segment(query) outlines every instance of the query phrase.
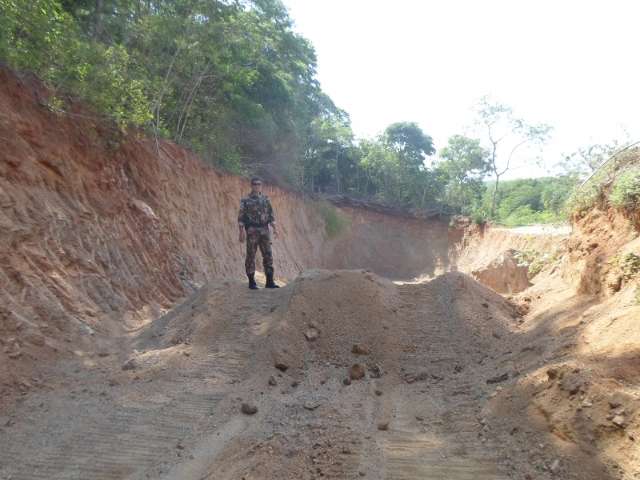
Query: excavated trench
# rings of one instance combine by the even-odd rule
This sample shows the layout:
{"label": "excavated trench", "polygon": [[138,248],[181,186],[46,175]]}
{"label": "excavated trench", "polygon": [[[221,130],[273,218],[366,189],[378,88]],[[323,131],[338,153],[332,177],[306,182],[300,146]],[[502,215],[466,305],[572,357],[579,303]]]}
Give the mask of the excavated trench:
{"label": "excavated trench", "polygon": [[[47,92],[0,69],[0,136],[3,146],[0,168],[0,281],[0,386],[0,480],[247,479],[553,479],[635,479],[638,394],[632,348],[616,355],[631,355],[624,368],[612,361],[606,372],[591,346],[604,356],[607,345],[593,339],[606,327],[633,345],[632,319],[637,312],[631,304],[578,296],[571,273],[582,260],[599,265],[592,241],[453,228],[446,222],[391,215],[364,208],[333,208],[278,188],[269,188],[283,237],[273,243],[281,289],[249,291],[242,279],[242,251],[234,229],[237,203],[247,188],[245,180],[208,169],[192,154],[172,144],[126,138],[114,149],[103,125],[51,114],[36,102]],[[533,286],[509,283],[517,264],[508,263],[509,272],[491,261],[510,248],[555,253]],[[327,209],[339,216],[341,229],[327,233]],[[502,297],[498,285],[506,285],[507,294],[528,287],[519,297]],[[606,243],[616,251],[636,237]],[[489,278],[490,289],[463,272]],[[629,298],[631,290],[623,283],[619,294]]]}

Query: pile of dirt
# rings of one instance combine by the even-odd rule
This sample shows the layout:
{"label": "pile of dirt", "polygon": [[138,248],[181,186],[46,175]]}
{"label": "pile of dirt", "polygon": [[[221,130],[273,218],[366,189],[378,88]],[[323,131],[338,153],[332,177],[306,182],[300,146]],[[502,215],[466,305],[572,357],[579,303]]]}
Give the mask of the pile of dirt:
{"label": "pile of dirt", "polygon": [[509,294],[518,293],[528,288],[531,284],[529,280],[529,269],[527,265],[523,265],[519,263],[518,254],[519,252],[513,249],[509,249],[501,254],[486,266],[483,268],[472,272],[473,277],[484,285],[488,286],[497,292]]}
{"label": "pile of dirt", "polygon": [[[0,403],[39,384],[38,366],[63,358],[72,358],[118,345],[122,338],[159,317],[206,283],[244,278],[244,251],[237,239],[237,211],[241,197],[250,190],[247,180],[212,169],[189,151],[170,142],[145,138],[136,132],[126,136],[79,103],[71,102],[66,113],[54,113],[45,106],[49,92],[35,79],[26,80],[0,66],[0,229],[0,368]],[[301,195],[268,185],[263,189],[273,202],[281,235],[273,244],[276,272],[280,280],[292,279],[307,268],[365,268],[398,278],[409,278],[422,272],[434,272],[439,265],[446,265],[448,248],[445,221],[404,219],[374,211],[347,209],[339,213],[347,219],[344,230],[328,238],[326,213],[317,204]]]}

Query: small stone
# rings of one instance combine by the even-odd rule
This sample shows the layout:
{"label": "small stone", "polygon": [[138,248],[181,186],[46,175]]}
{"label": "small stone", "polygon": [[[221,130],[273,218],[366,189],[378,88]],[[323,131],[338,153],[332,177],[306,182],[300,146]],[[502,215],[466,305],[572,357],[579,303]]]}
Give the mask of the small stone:
{"label": "small stone", "polygon": [[559,372],[557,368],[549,368],[546,373],[549,380],[552,380],[558,377]]}
{"label": "small stone", "polygon": [[550,467],[550,471],[553,473],[557,473],[557,472],[559,469],[560,465],[560,461],[559,459],[555,459],[551,465]]}
{"label": "small stone", "polygon": [[381,378],[382,374],[382,370],[380,366],[376,364],[369,367],[369,370],[371,378]]}
{"label": "small stone", "polygon": [[277,381],[275,377],[274,376],[270,376],[268,381],[268,385],[273,386],[277,386]]}
{"label": "small stone", "polygon": [[488,384],[493,384],[503,382],[507,380],[508,380],[509,376],[508,372],[503,374],[499,375],[486,380],[487,385]]}
{"label": "small stone", "polygon": [[321,404],[319,401],[306,401],[303,407],[307,410],[312,411],[318,408]]}
{"label": "small stone", "polygon": [[423,422],[424,421],[424,417],[422,416],[415,416],[415,419],[420,422]]}
{"label": "small stone", "polygon": [[130,359],[122,365],[121,369],[125,371],[132,370],[138,368],[138,365],[134,358]]}
{"label": "small stone", "polygon": [[241,408],[241,412],[247,415],[253,415],[257,413],[258,409],[254,404],[248,403],[242,403]]}
{"label": "small stone", "polygon": [[346,386],[351,385],[351,379],[349,377],[345,377],[347,378],[344,378],[342,383]]}
{"label": "small stone", "polygon": [[289,365],[285,362],[281,360],[274,362],[274,364],[275,368],[283,372],[287,371],[289,367]]}
{"label": "small stone", "polygon": [[312,327],[308,329],[307,329],[304,335],[307,341],[308,341],[312,342],[318,339],[319,335],[319,331]]}
{"label": "small stone", "polygon": [[352,348],[351,352],[356,355],[368,355],[371,353],[370,352],[369,348],[364,345],[360,344],[354,344]]}
{"label": "small stone", "polygon": [[376,396],[382,396],[383,394],[384,393],[380,390],[377,390],[377,388],[374,392]]}
{"label": "small stone", "polygon": [[612,423],[617,426],[621,428],[625,428],[626,424],[626,417],[623,415],[617,415],[612,419]]}
{"label": "small stone", "polygon": [[294,380],[291,384],[291,387],[294,388],[298,387],[299,385],[299,381]]}
{"label": "small stone", "polygon": [[379,422],[377,426],[378,430],[383,431],[387,431],[389,428],[389,422]]}
{"label": "small stone", "polygon": [[351,380],[359,380],[364,378],[365,376],[365,369],[363,365],[361,364],[355,364],[353,365],[352,365],[349,371],[349,376]]}

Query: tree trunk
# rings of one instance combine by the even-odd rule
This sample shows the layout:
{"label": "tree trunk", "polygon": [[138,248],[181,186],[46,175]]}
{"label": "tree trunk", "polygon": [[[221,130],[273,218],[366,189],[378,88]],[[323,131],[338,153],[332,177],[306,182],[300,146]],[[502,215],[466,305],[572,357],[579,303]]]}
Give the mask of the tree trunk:
{"label": "tree trunk", "polygon": [[497,198],[499,183],[500,177],[501,176],[496,173],[496,179],[492,196],[491,212],[490,213],[491,218],[495,218],[495,213],[497,202]]}
{"label": "tree trunk", "polygon": [[95,11],[94,34],[94,38],[99,38],[102,30],[102,22],[103,4],[103,0],[96,0],[95,7],[96,11]]}

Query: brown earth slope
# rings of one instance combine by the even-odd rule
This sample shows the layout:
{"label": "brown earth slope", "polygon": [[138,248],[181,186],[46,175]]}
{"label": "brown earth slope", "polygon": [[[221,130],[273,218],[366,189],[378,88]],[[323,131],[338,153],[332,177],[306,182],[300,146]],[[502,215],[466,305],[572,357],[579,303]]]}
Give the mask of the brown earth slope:
{"label": "brown earth slope", "polygon": [[[328,238],[322,206],[280,189],[270,188],[284,237],[274,244],[279,275],[290,282],[279,290],[248,291],[242,279],[242,247],[236,242],[235,215],[239,199],[247,187],[244,181],[203,166],[196,157],[175,145],[115,136],[76,105],[71,115],[56,116],[38,103],[47,92],[0,69],[0,223],[3,232],[0,244],[0,478],[13,480],[220,479],[520,479],[630,480],[639,478],[640,337],[637,277],[623,276],[614,259],[621,253],[638,253],[640,238],[632,223],[614,211],[595,209],[576,223],[572,237],[529,239],[497,231],[465,235],[441,222],[405,218],[356,208],[339,209],[346,226],[339,235]],[[530,288],[508,300],[463,273],[442,271],[485,266],[508,247],[550,253]],[[376,274],[395,279],[431,278],[421,282],[393,282]]]}
{"label": "brown earth slope", "polygon": [[[45,107],[47,92],[36,80],[22,80],[8,70],[0,68],[0,385],[0,403],[17,389],[26,391],[42,382],[34,367],[66,355],[92,354],[154,319],[208,281],[243,278],[243,246],[237,242],[236,216],[240,198],[249,190],[246,180],[211,169],[186,150],[167,142],[156,143],[137,135],[123,137],[77,103],[72,103],[68,114],[54,114]],[[309,267],[366,268],[400,279],[433,271],[447,262],[447,226],[444,222],[405,219],[400,221],[388,215],[365,211],[342,210],[346,227],[336,238],[328,238],[322,208],[315,202],[274,187],[267,187],[280,224],[281,238],[274,243],[276,270],[279,279],[290,279]],[[413,256],[384,255],[409,249],[414,250]]]}

